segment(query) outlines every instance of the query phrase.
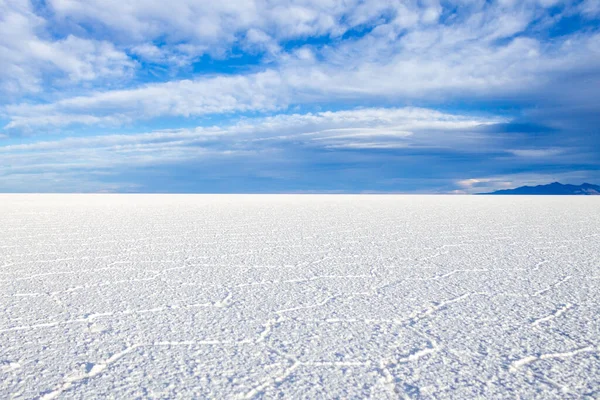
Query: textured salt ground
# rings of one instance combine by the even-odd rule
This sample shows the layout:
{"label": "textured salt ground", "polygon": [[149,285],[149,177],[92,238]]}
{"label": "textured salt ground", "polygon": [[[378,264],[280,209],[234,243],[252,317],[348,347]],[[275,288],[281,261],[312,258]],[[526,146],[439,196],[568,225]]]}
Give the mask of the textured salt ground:
{"label": "textured salt ground", "polygon": [[351,196],[39,195],[0,195],[0,397],[5,398],[338,398],[596,398],[600,396],[600,200],[584,197]]}

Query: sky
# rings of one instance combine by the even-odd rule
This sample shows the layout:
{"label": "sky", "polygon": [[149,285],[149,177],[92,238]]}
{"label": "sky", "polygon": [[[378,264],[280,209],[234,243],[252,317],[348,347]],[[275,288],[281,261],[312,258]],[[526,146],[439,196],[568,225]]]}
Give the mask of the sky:
{"label": "sky", "polygon": [[237,0],[219,1],[175,0],[0,0],[0,192],[280,193],[472,193],[557,181],[564,183],[600,183],[600,0],[401,0]]}

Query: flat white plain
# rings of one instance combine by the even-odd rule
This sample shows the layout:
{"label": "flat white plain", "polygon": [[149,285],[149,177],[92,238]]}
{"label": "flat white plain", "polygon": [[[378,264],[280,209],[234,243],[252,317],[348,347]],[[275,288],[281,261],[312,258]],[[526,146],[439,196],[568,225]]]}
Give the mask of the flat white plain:
{"label": "flat white plain", "polygon": [[272,195],[0,195],[0,397],[5,398],[306,398],[575,398],[600,397],[600,197],[567,197]]}

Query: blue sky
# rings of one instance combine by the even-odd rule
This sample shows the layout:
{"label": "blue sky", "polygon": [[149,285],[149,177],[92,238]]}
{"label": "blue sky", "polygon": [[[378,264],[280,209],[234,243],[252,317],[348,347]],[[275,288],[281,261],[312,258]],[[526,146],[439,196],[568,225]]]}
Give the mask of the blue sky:
{"label": "blue sky", "polygon": [[183,0],[0,0],[0,192],[99,192],[264,193],[345,192],[472,193],[528,184],[600,182],[600,0],[567,1],[551,0],[418,0],[355,0],[241,1],[214,2]]}

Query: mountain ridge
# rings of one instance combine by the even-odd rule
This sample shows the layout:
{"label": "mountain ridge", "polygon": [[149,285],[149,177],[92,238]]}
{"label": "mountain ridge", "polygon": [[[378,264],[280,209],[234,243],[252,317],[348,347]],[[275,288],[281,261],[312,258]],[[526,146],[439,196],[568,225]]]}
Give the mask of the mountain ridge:
{"label": "mountain ridge", "polygon": [[497,190],[497,191],[485,193],[479,193],[477,194],[496,195],[600,195],[600,186],[588,183],[584,183],[580,185],[564,184],[558,182],[554,182],[549,184],[533,186],[523,186],[512,189]]}

